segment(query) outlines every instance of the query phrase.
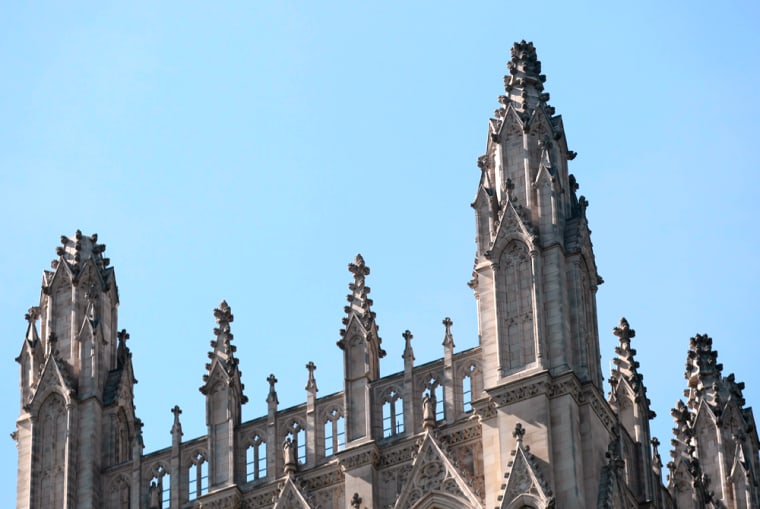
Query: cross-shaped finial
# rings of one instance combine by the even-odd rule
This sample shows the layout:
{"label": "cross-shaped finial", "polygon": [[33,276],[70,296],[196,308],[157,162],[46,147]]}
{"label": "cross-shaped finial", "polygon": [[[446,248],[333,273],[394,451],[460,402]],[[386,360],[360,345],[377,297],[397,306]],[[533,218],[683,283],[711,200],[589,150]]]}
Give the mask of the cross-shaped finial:
{"label": "cross-shaped finial", "polygon": [[214,309],[213,313],[217,323],[221,326],[223,323],[227,324],[233,322],[234,318],[231,312],[231,309],[226,300],[222,300],[218,308]]}
{"label": "cross-shaped finial", "polygon": [[635,335],[635,330],[631,329],[627,320],[624,317],[620,319],[619,326],[614,328],[613,332],[620,340],[621,344],[630,345],[630,341]]}
{"label": "cross-shaped finial", "polygon": [[445,317],[442,323],[445,327],[445,330],[446,334],[450,334],[450,329],[453,324],[453,322],[449,317]]}
{"label": "cross-shaped finial", "polygon": [[414,357],[413,350],[411,345],[411,341],[413,337],[412,333],[408,330],[405,330],[402,336],[405,340],[405,346],[402,358],[409,361],[413,361]]}
{"label": "cross-shaped finial", "polygon": [[315,364],[310,360],[305,366],[309,373],[308,375],[308,379],[306,387],[307,390],[312,390],[316,392],[317,388],[314,376],[314,372],[317,368]]}
{"label": "cross-shaped finial", "polygon": [[660,442],[657,437],[653,437],[650,442],[655,449],[660,445]]}
{"label": "cross-shaped finial", "polygon": [[353,263],[350,263],[348,267],[350,272],[352,273],[357,280],[363,281],[365,276],[369,275],[370,271],[369,267],[367,267],[363,258],[361,254],[357,254]]}
{"label": "cross-shaped finial", "polygon": [[512,434],[515,439],[520,443],[521,443],[526,432],[522,425],[518,422],[515,426],[515,428]]}
{"label": "cross-shaped finial", "polygon": [[277,382],[278,381],[274,374],[270,374],[267,378],[268,383],[269,381],[270,386],[270,390],[273,390],[275,385]]}
{"label": "cross-shaped finial", "polygon": [[453,341],[453,337],[451,333],[451,326],[453,325],[453,321],[449,317],[445,317],[442,322],[445,327],[445,334],[444,339],[442,344],[447,348],[453,348],[455,346]]}
{"label": "cross-shaped finial", "polygon": [[39,316],[40,312],[40,308],[36,306],[33,306],[29,308],[27,313],[25,313],[25,320],[27,320],[30,324],[35,321]]}
{"label": "cross-shaped finial", "polygon": [[359,494],[355,492],[351,500],[351,506],[355,509],[359,509],[361,505],[362,501],[362,499],[359,495]]}
{"label": "cross-shaped finial", "polygon": [[181,408],[177,405],[175,405],[171,410],[171,411],[174,415],[174,417],[175,421],[179,420],[179,416],[182,412]]}
{"label": "cross-shaped finial", "polygon": [[126,344],[126,342],[130,337],[131,336],[127,333],[126,329],[123,329],[117,333],[117,337],[119,341],[120,344]]}

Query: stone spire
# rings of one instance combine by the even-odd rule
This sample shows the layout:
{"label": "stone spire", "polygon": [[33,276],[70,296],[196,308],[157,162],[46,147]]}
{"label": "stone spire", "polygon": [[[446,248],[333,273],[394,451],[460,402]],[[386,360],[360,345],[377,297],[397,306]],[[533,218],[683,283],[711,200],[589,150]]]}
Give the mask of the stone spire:
{"label": "stone spire", "polygon": [[244,384],[240,381],[242,374],[239,369],[239,360],[235,357],[236,347],[232,344],[233,336],[230,326],[234,319],[231,309],[226,301],[222,300],[219,306],[213,312],[217,325],[213,330],[216,339],[209,342],[212,349],[207,355],[211,361],[205,365],[207,372],[203,377],[204,385],[199,389],[203,394],[207,394],[211,377],[217,366],[237,389],[239,393],[240,404],[245,404],[249,399],[243,394]]}
{"label": "stone spire", "polygon": [[340,330],[341,339],[336,343],[343,352],[344,378],[344,407],[346,414],[346,435],[347,445],[353,441],[371,438],[373,427],[369,417],[372,406],[371,391],[368,385],[380,378],[380,359],[387,354],[382,348],[374,313],[371,308],[373,302],[369,297],[370,289],[366,284],[365,278],[371,273],[361,255],[357,254],[353,262],[347,266],[354,279],[349,285],[350,292],[347,296],[348,305],[343,308],[346,314],[342,321],[344,328]]}
{"label": "stone spire", "polygon": [[635,330],[631,329],[628,322],[625,318],[621,318],[619,326],[614,328],[613,332],[619,339],[619,346],[615,347],[616,356],[613,360],[614,366],[609,381],[611,388],[609,399],[611,405],[616,408],[621,397],[629,397],[632,404],[641,404],[647,419],[653,419],[656,415],[650,408],[651,403],[646,394],[646,389],[643,383],[643,375],[638,372],[639,362],[634,359],[636,352],[631,346],[631,339],[635,337]]}
{"label": "stone spire", "polygon": [[500,98],[503,103],[510,102],[519,110],[526,111],[534,108],[539,104],[545,104],[549,99],[549,94],[543,92],[546,76],[541,73],[541,63],[537,57],[536,50],[532,42],[522,41],[514,44],[511,50],[511,60],[506,64],[510,74],[504,77],[506,96]]}
{"label": "stone spire", "polygon": [[374,333],[375,338],[377,345],[375,347],[378,359],[383,357],[387,354],[380,346],[382,340],[377,334],[378,327],[375,322],[376,315],[371,309],[373,302],[369,295],[371,289],[365,283],[366,276],[370,274],[370,269],[366,264],[361,254],[357,254],[353,262],[348,265],[349,272],[351,272],[354,278],[353,282],[349,284],[349,289],[351,293],[347,295],[348,305],[343,308],[347,316],[343,318],[342,322],[347,328],[340,331],[341,339],[337,344],[341,349],[345,349],[345,338],[348,327],[352,320],[356,320],[363,328],[368,333]]}
{"label": "stone spire", "polygon": [[758,459],[758,439],[751,408],[746,407],[743,395],[744,383],[736,381],[734,375],[723,376],[723,365],[717,362],[717,352],[712,347],[712,339],[706,335],[698,334],[690,339],[684,376],[687,381],[687,402],[678,401],[671,413],[676,424],[673,433],[669,481],[669,490],[679,505],[689,501],[695,487],[703,502],[724,503],[736,495],[744,500],[739,507],[753,507],[760,502],[760,491],[755,483],[745,484],[747,479],[757,479],[760,472],[760,463]]}

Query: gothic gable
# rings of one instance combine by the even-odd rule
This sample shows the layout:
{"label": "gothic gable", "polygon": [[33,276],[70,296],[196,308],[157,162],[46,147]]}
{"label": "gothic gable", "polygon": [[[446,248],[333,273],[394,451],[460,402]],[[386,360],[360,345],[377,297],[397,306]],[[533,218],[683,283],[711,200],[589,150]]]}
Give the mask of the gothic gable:
{"label": "gothic gable", "polygon": [[525,432],[522,426],[518,423],[513,434],[517,440],[517,445],[513,453],[514,460],[510,463],[511,469],[507,475],[508,479],[503,494],[500,498],[501,502],[499,509],[507,509],[520,508],[524,506],[540,508],[554,508],[553,494],[540,471],[533,461],[529,448],[523,445],[522,438]]}
{"label": "gothic gable", "polygon": [[457,470],[429,432],[425,436],[412,465],[412,469],[393,509],[418,509],[430,507],[450,507],[481,508],[481,503],[461,474]]}
{"label": "gothic gable", "polygon": [[501,216],[499,228],[488,255],[492,259],[496,259],[499,257],[493,255],[498,254],[513,240],[518,240],[526,244],[529,248],[533,247],[537,236],[532,232],[511,201],[508,201]]}
{"label": "gothic gable", "polygon": [[63,395],[67,405],[70,401],[70,395],[75,393],[75,386],[69,376],[65,365],[56,358],[55,354],[51,352],[48,355],[41,374],[39,381],[36,386],[32,388],[33,393],[27,405],[32,414],[51,392],[57,392]]}
{"label": "gothic gable", "polygon": [[292,477],[288,477],[285,482],[275,503],[272,509],[311,509],[311,507],[304,495],[294,482]]}

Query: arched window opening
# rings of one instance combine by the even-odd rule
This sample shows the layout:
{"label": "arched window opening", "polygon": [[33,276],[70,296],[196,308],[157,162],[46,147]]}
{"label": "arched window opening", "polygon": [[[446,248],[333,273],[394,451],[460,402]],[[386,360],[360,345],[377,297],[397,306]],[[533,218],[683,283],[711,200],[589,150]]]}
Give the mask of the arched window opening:
{"label": "arched window opening", "polygon": [[287,436],[291,439],[293,446],[297,453],[297,459],[299,464],[304,465],[307,463],[307,450],[306,431],[302,425],[297,421],[294,420],[291,424],[288,431]]}
{"label": "arched window opening", "polygon": [[441,421],[445,419],[444,389],[437,378],[435,376],[431,376],[425,386],[428,391],[430,396],[435,400],[435,413],[436,421]]}
{"label": "arched window opening", "polygon": [[246,481],[251,482],[260,479],[265,478],[267,474],[267,456],[266,443],[260,435],[256,433],[246,451]]}
{"label": "arched window opening", "polygon": [[345,447],[345,439],[344,418],[341,412],[337,409],[333,409],[327,414],[327,418],[324,424],[324,428],[325,444],[324,453],[326,457],[333,455],[341,450]]}
{"label": "arched window opening", "polygon": [[158,465],[153,471],[153,475],[150,482],[149,495],[150,493],[150,509],[166,509],[170,507],[171,501],[171,487],[170,474],[166,468],[162,465]]}
{"label": "arched window opening", "polygon": [[130,509],[130,487],[128,481],[124,478],[119,478],[111,487],[108,494],[108,507],[116,509]]}
{"label": "arched window opening", "polygon": [[208,493],[208,463],[204,454],[199,451],[192,456],[189,471],[189,500],[194,500]]}
{"label": "arched window opening", "polygon": [[40,502],[34,506],[46,509],[58,509],[64,506],[63,490],[64,484],[64,470],[67,418],[67,413],[64,400],[59,394],[53,392],[43,403],[40,410],[34,440],[35,446],[39,460],[38,465],[35,469],[36,478],[35,483]]}
{"label": "arched window opening", "polygon": [[473,409],[472,405],[473,395],[473,376],[477,368],[474,363],[468,366],[463,373],[462,384],[463,406],[463,412],[470,413]]}
{"label": "arched window opening", "polygon": [[399,393],[395,389],[391,389],[385,396],[383,400],[383,436],[386,437],[402,434],[404,429],[403,401]]}

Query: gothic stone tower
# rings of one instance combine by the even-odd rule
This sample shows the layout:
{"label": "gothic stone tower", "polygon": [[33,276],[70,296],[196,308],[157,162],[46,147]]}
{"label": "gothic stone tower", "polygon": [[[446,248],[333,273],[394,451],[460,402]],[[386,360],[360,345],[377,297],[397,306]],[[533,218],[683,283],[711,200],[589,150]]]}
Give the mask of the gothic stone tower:
{"label": "gothic stone tower", "polygon": [[521,42],[514,46],[500,106],[489,125],[486,152],[478,161],[482,174],[473,206],[476,215],[477,235],[473,287],[478,305],[480,344],[483,351],[483,378],[489,402],[496,405],[496,414],[486,420],[484,431],[487,470],[496,484],[500,469],[508,463],[515,423],[521,423],[531,440],[533,454],[546,465],[547,480],[565,507],[591,507],[596,498],[598,475],[604,463],[604,452],[613,435],[612,419],[602,398],[595,295],[601,279],[597,273],[585,212],[587,201],[576,196],[577,184],[567,165],[576,155],[568,149],[562,118],[548,104],[549,94],[544,91],[545,78],[532,43]]}
{"label": "gothic stone tower", "polygon": [[17,492],[17,507],[38,509],[59,508],[98,508],[108,506],[115,498],[126,502],[135,495],[130,492],[131,476],[124,476],[108,487],[101,485],[101,472],[108,467],[130,461],[142,453],[140,422],[135,416],[133,402],[134,375],[125,331],[117,332],[118,292],[113,270],[103,255],[106,246],[97,243],[97,236],[83,236],[78,230],[74,238],[63,237],[51,270],[44,272],[39,306],[32,307],[27,315],[28,329],[18,361],[21,367],[21,410],[15,434],[19,453]]}

